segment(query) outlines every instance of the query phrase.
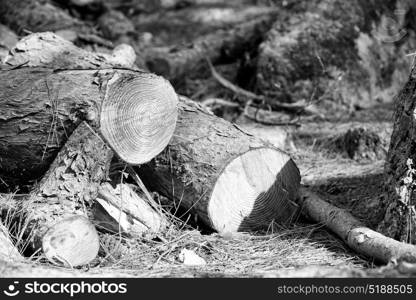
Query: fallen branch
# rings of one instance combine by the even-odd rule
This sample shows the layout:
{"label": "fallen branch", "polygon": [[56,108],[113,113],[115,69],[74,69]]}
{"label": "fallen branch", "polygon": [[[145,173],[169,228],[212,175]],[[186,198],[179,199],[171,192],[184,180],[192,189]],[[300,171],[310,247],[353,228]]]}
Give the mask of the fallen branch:
{"label": "fallen branch", "polygon": [[136,59],[136,54],[131,46],[124,44],[120,45],[114,49],[112,54],[90,52],[80,48],[68,41],[51,32],[44,32],[32,34],[23,38],[11,49],[9,54],[5,57],[4,62],[7,65],[13,67],[24,64],[25,67],[49,67],[59,69],[84,69],[107,68],[134,68],[134,64]]}
{"label": "fallen branch", "polygon": [[323,224],[342,239],[346,244],[354,250],[369,257],[376,259],[384,263],[388,263],[392,261],[399,261],[403,260],[412,262],[416,262],[416,246],[398,241],[388,237],[368,228],[359,221],[353,217],[350,213],[343,209],[338,208],[320,198],[319,196],[306,188],[302,188],[301,191],[300,205],[302,206],[302,211],[315,222]]}
{"label": "fallen branch", "polygon": [[25,233],[30,249],[35,252],[42,247],[45,256],[52,262],[59,262],[68,266],[75,266],[88,263],[98,255],[99,245],[98,237],[94,227],[88,220],[89,208],[97,195],[99,185],[107,176],[113,152],[106,144],[84,121],[74,131],[50,167],[48,171],[26,200],[20,203],[22,207],[19,220],[25,222]]}
{"label": "fallen branch", "polygon": [[[215,80],[225,88],[233,92],[235,94],[247,98],[250,103],[255,100],[264,103],[268,99],[262,95],[258,95],[250,91],[248,91],[234,84],[225,78],[220,74],[216,71],[212,63],[208,57],[205,57],[212,75]],[[297,114],[301,114],[316,115],[322,117],[319,111],[309,102],[302,100],[293,103],[289,103],[281,102],[274,100],[273,105],[274,108],[284,110],[293,113]],[[271,123],[266,125],[283,125],[281,124],[275,124]]]}
{"label": "fallen branch", "polygon": [[300,119],[299,116],[294,119],[288,115],[277,112],[269,111],[259,108],[255,108],[251,106],[252,101],[248,101],[244,109],[244,116],[250,120],[263,125],[270,126],[293,126],[297,127],[301,126],[299,122]]}

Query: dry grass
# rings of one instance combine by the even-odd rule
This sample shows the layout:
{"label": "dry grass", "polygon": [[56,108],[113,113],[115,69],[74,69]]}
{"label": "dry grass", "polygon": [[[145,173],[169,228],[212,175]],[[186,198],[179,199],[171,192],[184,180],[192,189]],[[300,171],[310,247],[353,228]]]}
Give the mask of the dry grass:
{"label": "dry grass", "polygon": [[189,269],[178,260],[179,253],[183,249],[193,250],[206,261],[207,265],[191,269],[196,273],[203,274],[204,272],[214,274],[241,276],[284,269],[315,265],[326,266],[365,266],[366,262],[348,251],[340,241],[325,231],[321,227],[308,225],[302,226],[298,225],[288,229],[282,229],[278,232],[270,234],[261,233],[253,234],[244,233],[232,234],[222,236],[218,234],[202,235],[199,231],[190,229],[182,230],[173,227],[165,234],[166,242],[150,240],[122,240],[116,235],[103,235],[102,240],[107,245],[118,245],[111,251],[101,256],[99,264],[90,270],[94,272],[108,270],[126,272],[142,277],[151,276],[165,276],[169,274],[180,274],[190,276]]}
{"label": "dry grass", "polygon": [[[314,225],[294,225],[290,228],[271,228],[269,232],[228,234],[222,236],[216,233],[204,235],[171,215],[167,215],[172,221],[172,226],[158,238],[151,237],[139,239],[127,239],[117,233],[113,234],[101,233],[101,249],[99,257],[84,274],[88,276],[111,274],[127,274],[140,277],[188,276],[198,276],[205,273],[222,275],[243,276],[265,272],[271,272],[287,268],[293,268],[313,265],[332,266],[368,266],[365,261],[348,251],[340,240],[331,235],[321,227]],[[10,221],[16,218],[12,209],[10,214],[2,220],[10,220],[5,224],[11,232],[15,232],[12,238],[20,250],[26,249],[26,245],[21,234],[25,227],[25,223],[23,219],[20,224]],[[193,250],[208,263],[204,266],[189,268],[178,260],[179,253],[183,249]],[[41,254],[27,259],[30,265],[49,266]],[[13,195],[9,195],[7,200],[3,194],[1,201],[11,201]]]}

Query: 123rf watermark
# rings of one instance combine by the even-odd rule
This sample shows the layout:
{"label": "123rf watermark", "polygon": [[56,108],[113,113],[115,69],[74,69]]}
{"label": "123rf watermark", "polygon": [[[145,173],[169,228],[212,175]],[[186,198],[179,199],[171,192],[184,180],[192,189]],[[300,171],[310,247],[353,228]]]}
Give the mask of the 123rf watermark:
{"label": "123rf watermark", "polygon": [[342,286],[332,285],[324,284],[326,285],[304,285],[298,284],[300,285],[282,285],[277,287],[277,293],[283,295],[339,295],[343,294],[360,295],[411,295],[415,293],[416,289],[415,285],[409,284],[371,284]]}
{"label": "123rf watermark", "polygon": [[3,294],[9,297],[14,297],[20,294],[32,295],[41,294],[54,294],[67,295],[71,297],[82,294],[127,294],[127,283],[108,283],[104,281],[92,283],[83,281],[67,283],[61,282],[40,282],[36,280],[32,282],[27,282],[20,284],[19,281],[14,281],[7,286],[7,288],[3,290]]}

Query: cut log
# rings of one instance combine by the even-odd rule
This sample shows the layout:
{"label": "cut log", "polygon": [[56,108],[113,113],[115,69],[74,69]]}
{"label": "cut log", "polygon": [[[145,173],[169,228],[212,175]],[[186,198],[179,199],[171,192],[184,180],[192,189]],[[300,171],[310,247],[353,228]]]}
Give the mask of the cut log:
{"label": "cut log", "polygon": [[228,6],[220,6],[208,7],[202,6],[190,7],[178,10],[159,10],[152,14],[141,14],[136,16],[132,16],[131,20],[136,28],[142,32],[149,32],[154,36],[156,41],[162,45],[187,44],[204,35],[210,34],[220,29],[229,29],[242,23],[247,22],[260,17],[277,14],[277,9],[265,6],[241,6],[236,7]]}
{"label": "cut log", "polygon": [[114,67],[123,68],[134,68],[136,57],[134,50],[131,46],[124,44],[120,45],[114,49],[112,54],[90,52],[77,47],[72,43],[51,32],[44,32],[29,35],[20,40],[11,50],[9,54],[4,58],[4,63],[12,67],[22,66],[29,67],[47,67],[59,69],[85,69],[108,68]]}
{"label": "cut log", "polygon": [[6,227],[0,222],[0,260],[10,261],[14,261],[23,260],[23,258],[13,243],[11,239],[8,231]]}
{"label": "cut log", "polygon": [[386,195],[380,204],[380,210],[384,211],[385,216],[379,227],[380,231],[389,236],[398,240],[414,244],[416,244],[416,196],[415,192],[416,182],[416,169],[415,165],[416,159],[416,134],[414,127],[416,124],[416,117],[415,113],[416,105],[416,69],[414,65],[411,74],[407,83],[402,90],[396,100],[396,106],[394,118],[394,127],[391,139],[385,171],[386,175]]}
{"label": "cut log", "polygon": [[235,125],[213,115],[196,103],[182,97],[178,123],[173,137],[166,150],[149,164],[139,167],[138,171],[145,184],[151,189],[158,192],[197,215],[207,225],[220,232],[246,231],[266,228],[274,222],[283,223],[290,222],[297,209],[295,204],[300,180],[299,170],[287,154],[270,145],[248,134]]}
{"label": "cut log", "polygon": [[120,184],[114,189],[109,183],[105,183],[100,187],[98,196],[95,201],[93,216],[95,224],[99,229],[104,229],[112,233],[120,233],[126,236],[136,238],[154,234],[161,232],[168,222],[161,212],[152,207],[143,197],[139,195],[126,184]]}
{"label": "cut log", "polygon": [[59,265],[63,265],[69,267],[80,266],[90,263],[98,254],[100,245],[99,241],[99,237],[94,226],[86,217],[80,216],[72,216],[62,220],[48,229],[42,239],[42,249],[44,254],[49,261]]}
{"label": "cut log", "polygon": [[[168,81],[155,75],[135,70],[115,68],[99,70],[101,65],[91,68],[97,60],[95,56],[87,56],[71,63],[69,59],[63,58],[60,51],[50,51],[51,57],[40,59],[27,53],[21,53],[29,59],[30,68],[14,66],[10,69],[0,70],[0,107],[4,112],[0,117],[0,176],[6,183],[23,184],[38,177],[46,171],[50,163],[64,142],[81,121],[87,120],[102,136],[120,158],[129,164],[139,164],[149,161],[164,149],[173,133],[177,116],[177,95]],[[36,68],[38,61],[42,66],[44,60],[48,68]],[[80,57],[75,54],[65,53],[70,57]],[[108,62],[103,58],[102,65],[107,66]],[[52,67],[55,62],[60,68]],[[71,66],[81,66],[87,68],[76,68]],[[20,62],[24,59],[15,59]]]}
{"label": "cut log", "polygon": [[54,31],[66,29],[72,29],[78,31],[84,31],[87,27],[83,22],[74,18],[65,11],[55,6],[48,0],[21,0],[17,1],[1,0],[0,3],[0,18],[3,23],[18,33],[21,33],[24,29],[33,32],[50,31]]}
{"label": "cut log", "polygon": [[388,263],[392,261],[403,261],[416,262],[416,246],[395,240],[368,228],[355,218],[348,212],[343,209],[338,208],[320,198],[318,195],[302,187],[300,201],[303,213],[316,222],[324,225],[337,235],[350,247],[354,250],[371,258],[376,259],[384,263]]}
{"label": "cut log", "polygon": [[145,54],[146,64],[149,70],[172,80],[179,80],[185,75],[189,76],[193,72],[202,66],[207,68],[206,61],[206,56],[214,63],[235,60],[247,51],[254,49],[261,41],[263,36],[267,31],[276,16],[272,14],[247,22],[229,30],[220,30],[214,33],[196,39],[191,45],[181,49],[174,48],[155,48],[147,49]]}
{"label": "cut log", "polygon": [[42,247],[47,258],[53,262],[60,262],[69,266],[75,266],[88,263],[97,255],[99,247],[98,237],[95,228],[86,217],[92,204],[98,193],[99,184],[107,178],[109,167],[113,153],[109,146],[84,122],[77,127],[63,147],[45,175],[40,182],[33,190],[25,201],[20,201],[16,220],[25,222],[24,226],[16,226],[25,229],[24,235],[27,241],[27,246],[34,252]]}

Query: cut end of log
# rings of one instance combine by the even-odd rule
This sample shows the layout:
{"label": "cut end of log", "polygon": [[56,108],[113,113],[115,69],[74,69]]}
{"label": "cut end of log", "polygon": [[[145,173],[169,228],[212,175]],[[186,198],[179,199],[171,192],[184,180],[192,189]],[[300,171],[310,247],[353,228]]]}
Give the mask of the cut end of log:
{"label": "cut end of log", "polygon": [[96,230],[93,224],[85,217],[76,215],[69,217],[64,220],[59,222],[48,229],[42,240],[42,248],[45,255],[48,260],[53,263],[70,267],[81,266],[89,263],[98,255],[99,247],[99,238]]}
{"label": "cut end of log", "polygon": [[281,223],[289,223],[298,209],[294,202],[297,197],[300,184],[300,176],[299,171],[294,162],[285,153],[273,148],[257,148],[249,151],[231,161],[225,168],[217,181],[211,196],[208,208],[208,214],[214,228],[220,232],[248,231],[267,227],[274,222]]}
{"label": "cut end of log", "polygon": [[101,132],[106,140],[121,159],[130,164],[141,164],[149,161],[162,151],[167,145],[174,132],[177,118],[177,110],[178,98],[176,93],[168,81],[158,76],[146,73],[141,73],[130,77],[115,75],[108,84],[106,98],[103,103],[101,114]]}

